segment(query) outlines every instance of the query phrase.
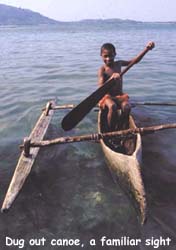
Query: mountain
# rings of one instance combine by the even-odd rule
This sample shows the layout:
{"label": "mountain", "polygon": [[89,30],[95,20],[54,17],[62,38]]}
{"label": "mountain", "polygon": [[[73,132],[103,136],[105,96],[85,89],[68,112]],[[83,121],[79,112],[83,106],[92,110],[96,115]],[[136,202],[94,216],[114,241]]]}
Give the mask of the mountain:
{"label": "mountain", "polygon": [[76,22],[79,22],[89,24],[106,24],[104,23],[109,24],[113,23],[120,24],[131,24],[135,25],[146,24],[176,24],[176,21],[139,21],[128,19],[113,18],[110,18],[106,19],[84,19]]}
{"label": "mountain", "polygon": [[19,8],[14,7],[2,4],[0,4],[0,25],[28,25],[47,24],[55,24],[60,23],[57,21],[44,16],[39,13],[31,11],[31,10]]}
{"label": "mountain", "polygon": [[137,21],[128,19],[112,18],[107,18],[109,19],[84,19],[78,22],[94,23],[112,23],[116,22],[121,23],[142,23],[141,21]]}
{"label": "mountain", "polygon": [[65,25],[65,24],[69,25],[75,23],[85,24],[95,27],[93,26],[110,25],[120,25],[118,26],[125,25],[129,25],[133,26],[136,25],[140,26],[144,24],[147,25],[174,25],[175,28],[176,22],[173,21],[169,22],[148,22],[136,21],[127,19],[125,20],[117,18],[105,19],[86,19],[78,21],[70,22],[63,22],[54,20],[44,16],[39,13],[26,9],[19,8],[10,6],[8,5],[0,4],[0,25],[28,25],[49,24],[61,24]]}

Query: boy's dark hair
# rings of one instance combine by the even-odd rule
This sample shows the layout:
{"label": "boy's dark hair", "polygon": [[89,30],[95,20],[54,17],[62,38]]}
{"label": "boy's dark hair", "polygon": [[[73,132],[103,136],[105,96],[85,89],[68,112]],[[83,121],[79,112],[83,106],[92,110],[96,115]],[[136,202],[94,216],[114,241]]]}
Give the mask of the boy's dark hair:
{"label": "boy's dark hair", "polygon": [[110,43],[106,43],[101,46],[100,55],[102,55],[103,50],[109,50],[116,54],[116,50],[114,45]]}

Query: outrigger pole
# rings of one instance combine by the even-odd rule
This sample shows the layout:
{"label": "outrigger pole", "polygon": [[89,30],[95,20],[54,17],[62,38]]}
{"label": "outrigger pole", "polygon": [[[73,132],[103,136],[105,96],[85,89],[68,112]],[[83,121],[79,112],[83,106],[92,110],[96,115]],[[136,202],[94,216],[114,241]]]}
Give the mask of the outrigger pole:
{"label": "outrigger pole", "polygon": [[[176,106],[176,102],[131,102],[132,107],[141,106],[145,105],[148,106]],[[52,104],[50,108],[54,110],[70,109],[72,109],[76,107],[76,105],[72,104],[64,104],[66,105],[52,106]],[[99,110],[98,106],[96,107],[92,110],[97,111]],[[45,109],[46,108],[41,109],[44,111]]]}
{"label": "outrigger pole", "polygon": [[77,142],[90,141],[98,141],[101,139],[109,138],[114,137],[120,137],[118,138],[130,136],[140,133],[142,135],[150,134],[161,130],[176,128],[176,123],[171,123],[173,124],[164,124],[146,127],[142,127],[133,129],[130,129],[118,131],[103,133],[99,133],[70,137],[71,136],[65,137],[60,137],[55,139],[49,140],[37,141],[25,140],[23,145],[19,147],[23,149],[26,156],[30,156],[30,148],[41,147],[51,146],[53,145],[69,143]]}

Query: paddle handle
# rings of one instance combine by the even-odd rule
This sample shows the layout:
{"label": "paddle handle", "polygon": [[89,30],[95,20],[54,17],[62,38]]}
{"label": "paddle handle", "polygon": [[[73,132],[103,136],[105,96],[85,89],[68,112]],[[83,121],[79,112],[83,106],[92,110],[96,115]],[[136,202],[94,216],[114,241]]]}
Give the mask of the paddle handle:
{"label": "paddle handle", "polygon": [[122,77],[132,66],[138,62],[140,61],[138,60],[141,60],[144,55],[150,50],[154,48],[155,45],[154,42],[151,42],[151,46],[147,46],[134,60],[132,60],[130,64],[123,70],[122,71],[120,74],[120,77]]}

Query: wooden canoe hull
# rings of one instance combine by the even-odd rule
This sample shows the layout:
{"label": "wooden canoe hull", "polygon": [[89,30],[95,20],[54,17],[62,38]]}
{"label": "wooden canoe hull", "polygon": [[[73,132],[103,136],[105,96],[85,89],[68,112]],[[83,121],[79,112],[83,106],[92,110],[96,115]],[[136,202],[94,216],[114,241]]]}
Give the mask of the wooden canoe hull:
{"label": "wooden canoe hull", "polygon": [[[40,148],[35,147],[37,148],[31,148],[30,150],[30,154],[27,158],[24,154],[23,150],[19,159],[16,167],[11,181],[4,200],[1,210],[1,212],[4,212],[8,210],[11,206],[14,201],[22,188],[26,180],[32,169],[32,167],[36,158]],[[39,141],[43,139],[47,130],[53,114],[53,108],[46,113],[46,110],[42,112],[42,113],[38,120],[29,137],[30,141],[34,140]],[[53,106],[55,105],[54,101],[48,103],[48,104]]]}
{"label": "wooden canoe hull", "polygon": [[[100,139],[101,146],[103,151],[110,170],[112,174],[116,176],[117,181],[122,188],[132,199],[133,203],[139,214],[141,223],[143,224],[145,220],[146,216],[146,203],[145,192],[142,178],[141,174],[142,156],[142,145],[141,138],[140,134],[137,134],[136,137],[135,147],[134,152],[130,155],[126,155],[122,153],[117,152],[111,149],[104,140]],[[102,133],[102,112],[100,109],[98,116],[98,131]],[[132,116],[130,116],[129,123],[131,129],[136,127],[134,120]]]}

